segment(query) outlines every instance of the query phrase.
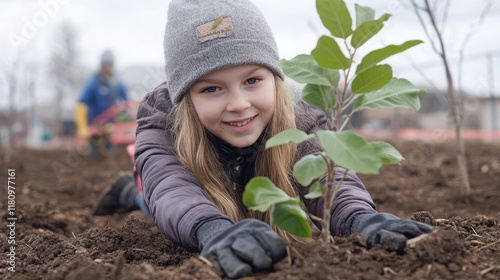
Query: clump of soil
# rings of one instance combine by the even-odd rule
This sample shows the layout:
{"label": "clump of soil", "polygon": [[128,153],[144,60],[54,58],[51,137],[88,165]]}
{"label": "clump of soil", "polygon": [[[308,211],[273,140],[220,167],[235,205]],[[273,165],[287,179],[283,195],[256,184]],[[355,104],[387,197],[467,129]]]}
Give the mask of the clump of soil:
{"label": "clump of soil", "polygon": [[[500,179],[499,145],[474,142],[467,143],[470,177],[473,191],[472,196],[466,199],[460,193],[453,143],[399,142],[393,143],[406,159],[401,165],[385,166],[378,176],[359,175],[375,200],[379,211],[393,213],[401,217],[412,219],[436,226],[439,230],[408,244],[403,256],[376,248],[367,250],[363,239],[358,235],[334,238],[334,243],[327,245],[316,242],[306,245],[291,244],[289,256],[274,266],[274,270],[256,274],[254,279],[500,279],[500,190],[497,185]],[[114,155],[91,160],[84,157],[74,150],[56,150],[50,151],[20,150],[0,151],[3,167],[16,169],[16,272],[9,271],[6,262],[0,262],[0,279],[220,279],[208,264],[199,258],[197,253],[188,251],[174,244],[161,234],[154,224],[139,211],[95,218],[91,213],[93,205],[101,190],[111,183],[119,170],[129,170],[133,167],[124,149],[120,146]],[[0,215],[6,222],[7,216],[6,199],[1,199]],[[2,253],[5,257],[11,246],[3,241]],[[1,231],[0,239],[7,240],[7,231]],[[0,176],[0,181],[7,182],[5,171]]]}

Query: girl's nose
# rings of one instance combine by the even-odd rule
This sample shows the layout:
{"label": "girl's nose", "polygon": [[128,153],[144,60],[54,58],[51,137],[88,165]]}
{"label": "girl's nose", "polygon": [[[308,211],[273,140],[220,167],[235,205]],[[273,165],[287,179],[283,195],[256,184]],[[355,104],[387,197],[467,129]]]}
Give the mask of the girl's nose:
{"label": "girl's nose", "polygon": [[248,98],[244,92],[239,89],[235,90],[232,90],[230,94],[228,96],[228,100],[226,108],[227,111],[238,112],[244,111],[245,109],[249,108],[251,104]]}

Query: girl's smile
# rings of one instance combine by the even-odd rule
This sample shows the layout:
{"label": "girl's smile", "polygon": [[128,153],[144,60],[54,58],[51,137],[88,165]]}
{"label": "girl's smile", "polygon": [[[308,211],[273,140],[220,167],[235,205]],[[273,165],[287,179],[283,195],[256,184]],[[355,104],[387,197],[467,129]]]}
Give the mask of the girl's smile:
{"label": "girl's smile", "polygon": [[257,65],[239,65],[214,71],[200,78],[189,90],[189,94],[201,123],[209,132],[230,144],[236,147],[245,147],[253,144],[259,137],[273,115],[275,98],[275,85],[273,73],[265,67]]}
{"label": "girl's smile", "polygon": [[231,127],[229,128],[240,132],[244,131],[250,127],[254,120],[256,116],[250,118],[248,118],[241,121],[237,121],[223,122],[229,126]]}

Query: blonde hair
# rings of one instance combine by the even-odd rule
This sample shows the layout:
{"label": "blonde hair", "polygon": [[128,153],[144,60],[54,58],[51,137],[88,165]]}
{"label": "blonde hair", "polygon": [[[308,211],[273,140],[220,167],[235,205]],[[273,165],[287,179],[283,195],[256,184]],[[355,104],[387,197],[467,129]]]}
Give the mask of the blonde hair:
{"label": "blonde hair", "polygon": [[[181,163],[194,174],[203,188],[206,195],[222,212],[234,221],[238,221],[245,218],[254,218],[264,221],[272,226],[275,231],[288,241],[292,240],[304,242],[304,239],[293,236],[270,224],[271,220],[270,210],[266,213],[254,211],[248,211],[233,189],[236,183],[231,181],[229,175],[219,161],[212,160],[218,157],[217,152],[207,136],[206,132],[197,115],[189,93],[174,107],[174,130],[176,151]],[[254,176],[264,176],[269,178],[273,183],[284,191],[290,196],[297,196],[292,179],[292,165],[296,161],[297,147],[294,143],[266,149],[259,149],[255,162],[255,169]],[[275,88],[275,96],[274,113],[264,133],[263,143],[272,136],[284,130],[296,128],[294,105],[284,81],[274,74]]]}

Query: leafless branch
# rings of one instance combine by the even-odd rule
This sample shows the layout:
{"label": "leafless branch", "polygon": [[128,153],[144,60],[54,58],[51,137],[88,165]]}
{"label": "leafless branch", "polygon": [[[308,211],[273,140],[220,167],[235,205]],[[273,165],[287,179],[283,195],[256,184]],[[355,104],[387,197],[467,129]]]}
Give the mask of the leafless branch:
{"label": "leafless branch", "polygon": [[[29,125],[29,119],[34,100],[37,74],[36,76],[37,69],[35,64],[30,62],[27,52],[21,49],[14,52],[5,51],[8,54],[4,56],[4,59],[0,61],[0,74],[4,86],[1,90],[1,98],[6,104],[7,108],[5,112],[10,124],[7,128],[7,132],[8,136],[7,141],[8,145],[20,143],[26,139],[20,138],[27,133],[26,127]],[[25,119],[28,123],[24,124],[22,131],[13,131],[14,124],[20,122],[19,116],[21,109],[28,113]],[[17,136],[18,141],[14,141]],[[4,51],[3,49],[0,52]]]}
{"label": "leafless branch", "polygon": [[430,78],[424,73],[420,67],[418,67],[418,66],[410,55],[407,55],[407,58],[410,62],[410,64],[415,71],[417,71],[423,79],[437,91],[439,90],[438,88]]}
{"label": "leafless branch", "polygon": [[469,26],[469,30],[463,41],[461,46],[459,50],[458,75],[458,84],[459,92],[462,92],[462,74],[464,54],[465,49],[467,44],[473,35],[476,34],[477,29],[482,25],[490,10],[492,5],[493,5],[493,1],[492,0],[488,0],[485,4],[477,22],[473,23]]}
{"label": "leafless branch", "polygon": [[[456,99],[456,93],[454,87],[453,77],[451,71],[444,42],[443,34],[438,25],[436,15],[436,6],[437,0],[432,6],[428,0],[424,0],[425,6],[423,12],[428,16],[430,28],[432,28],[436,35],[439,44],[439,48],[432,44],[434,50],[441,58],[445,70],[447,85],[447,97],[450,104],[451,113],[453,120],[455,132],[458,164],[462,182],[462,187],[463,193],[467,196],[471,193],[468,175],[467,164],[465,154],[465,147],[461,132],[462,128],[463,106],[463,99]],[[430,33],[427,29],[426,23],[420,14],[423,10],[416,8],[418,7],[413,0],[411,0],[422,27],[423,27],[428,38],[432,41],[432,39],[429,35]],[[446,5],[443,13],[443,17],[447,17],[447,13],[448,5]]]}
{"label": "leafless branch", "polygon": [[52,47],[53,51],[51,55],[51,60],[50,69],[55,89],[55,104],[53,125],[56,130],[58,135],[62,134],[62,128],[61,121],[64,101],[74,97],[77,92],[76,88],[80,77],[79,72],[81,70],[77,62],[78,52],[77,47],[76,32],[70,23],[66,22],[60,25],[60,26]]}
{"label": "leafless branch", "polygon": [[446,0],[444,7],[442,19],[441,21],[440,32],[443,33],[447,23],[448,18],[448,14],[450,2],[449,0]]}
{"label": "leafless branch", "polygon": [[440,54],[440,52],[437,48],[434,42],[434,40],[432,40],[433,36],[431,35],[423,18],[421,14],[423,12],[427,12],[426,8],[424,7],[419,6],[415,1],[416,0],[412,0],[410,1],[414,9],[416,15],[420,23],[423,28],[427,38],[429,39],[432,47],[434,51],[438,54]]}

